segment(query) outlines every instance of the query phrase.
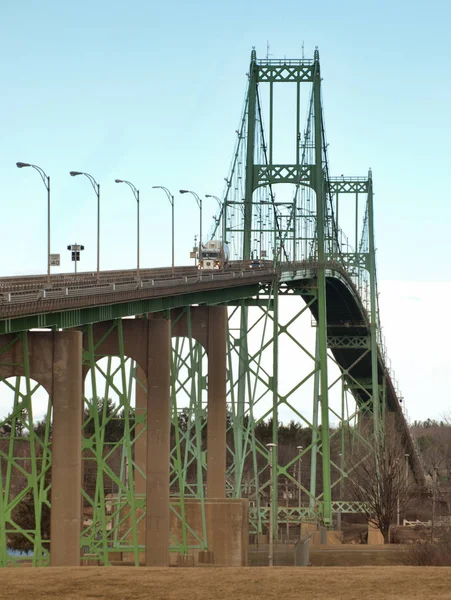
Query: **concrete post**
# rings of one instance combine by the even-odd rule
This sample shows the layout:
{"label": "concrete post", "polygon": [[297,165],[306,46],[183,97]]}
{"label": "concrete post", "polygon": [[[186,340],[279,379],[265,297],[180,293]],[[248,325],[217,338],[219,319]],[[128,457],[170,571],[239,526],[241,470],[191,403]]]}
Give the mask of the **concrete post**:
{"label": "concrete post", "polygon": [[209,308],[208,331],[208,418],[207,441],[207,498],[225,498],[226,482],[226,350],[227,318],[227,307],[216,306]]}
{"label": "concrete post", "polygon": [[53,378],[51,394],[53,407],[52,456],[51,519],[51,566],[80,566],[80,518],[82,510],[81,482],[82,464],[81,450],[82,406],[82,333],[78,331],[63,331],[53,333]]}
{"label": "concrete post", "polygon": [[169,484],[170,462],[170,381],[171,335],[170,320],[157,316],[148,320],[149,330],[147,388],[147,479],[146,494],[147,498],[146,521],[146,566],[169,566]]}

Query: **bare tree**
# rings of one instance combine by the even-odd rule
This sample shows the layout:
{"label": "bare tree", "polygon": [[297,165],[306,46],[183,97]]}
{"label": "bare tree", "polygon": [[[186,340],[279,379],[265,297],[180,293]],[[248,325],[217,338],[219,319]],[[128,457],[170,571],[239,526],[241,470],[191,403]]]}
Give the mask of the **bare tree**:
{"label": "bare tree", "polygon": [[370,435],[366,442],[362,441],[354,447],[353,457],[349,471],[348,488],[354,500],[360,502],[362,510],[367,517],[369,522],[379,529],[383,536],[385,544],[389,541],[389,532],[390,526],[395,520],[398,511],[404,512],[413,498],[416,486],[412,476],[409,471],[400,437],[396,435],[395,431],[387,425],[385,433],[376,436]]}

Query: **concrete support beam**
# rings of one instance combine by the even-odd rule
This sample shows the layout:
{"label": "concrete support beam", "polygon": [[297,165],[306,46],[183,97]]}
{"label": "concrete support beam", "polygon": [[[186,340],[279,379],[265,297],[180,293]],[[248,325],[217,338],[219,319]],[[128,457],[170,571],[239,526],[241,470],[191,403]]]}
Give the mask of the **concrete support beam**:
{"label": "concrete support beam", "polygon": [[170,444],[170,373],[171,351],[171,332],[170,321],[157,315],[156,318],[150,318],[148,322],[148,364],[147,379],[148,383],[147,402],[147,477],[146,494],[147,498],[146,517],[146,566],[169,566],[169,517],[170,513],[169,502]]}
{"label": "concrete support beam", "polygon": [[225,498],[226,484],[226,355],[227,333],[227,308],[219,306],[209,307],[208,330],[208,413],[207,446],[207,498]]}
{"label": "concrete support beam", "polygon": [[80,566],[80,516],[82,511],[81,482],[82,467],[81,446],[82,411],[82,333],[77,331],[63,331],[53,333],[53,382],[51,395],[53,407],[51,512],[51,566]]}

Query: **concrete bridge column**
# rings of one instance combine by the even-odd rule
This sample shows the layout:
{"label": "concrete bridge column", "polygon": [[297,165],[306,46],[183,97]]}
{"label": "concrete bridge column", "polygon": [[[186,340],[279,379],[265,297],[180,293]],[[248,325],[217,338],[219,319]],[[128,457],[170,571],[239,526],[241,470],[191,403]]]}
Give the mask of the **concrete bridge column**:
{"label": "concrete bridge column", "polygon": [[82,333],[78,331],[62,331],[53,333],[52,384],[51,396],[53,407],[51,514],[51,566],[80,566],[80,517],[82,510],[81,482],[82,468],[81,445],[82,411]]}
{"label": "concrete bridge column", "polygon": [[170,373],[171,351],[171,329],[170,320],[158,315],[148,319],[147,426],[147,472],[146,495],[147,499],[146,512],[146,566],[169,566],[169,514],[170,434]]}
{"label": "concrete bridge column", "polygon": [[207,498],[225,498],[226,484],[226,361],[227,327],[227,307],[214,306],[209,308],[208,323],[208,407],[207,452]]}

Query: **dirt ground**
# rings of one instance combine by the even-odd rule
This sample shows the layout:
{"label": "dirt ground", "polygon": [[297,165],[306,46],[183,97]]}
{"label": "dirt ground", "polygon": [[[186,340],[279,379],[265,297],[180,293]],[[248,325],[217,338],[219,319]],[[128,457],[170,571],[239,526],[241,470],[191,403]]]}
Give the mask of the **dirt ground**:
{"label": "dirt ground", "polygon": [[159,569],[123,567],[49,568],[27,568],[1,569],[0,600],[79,600],[83,599],[134,600],[231,600],[264,600],[308,600],[340,599],[347,600],[390,600],[451,599],[451,568],[441,567],[361,567],[293,568],[289,567],[257,568],[181,568]]}

